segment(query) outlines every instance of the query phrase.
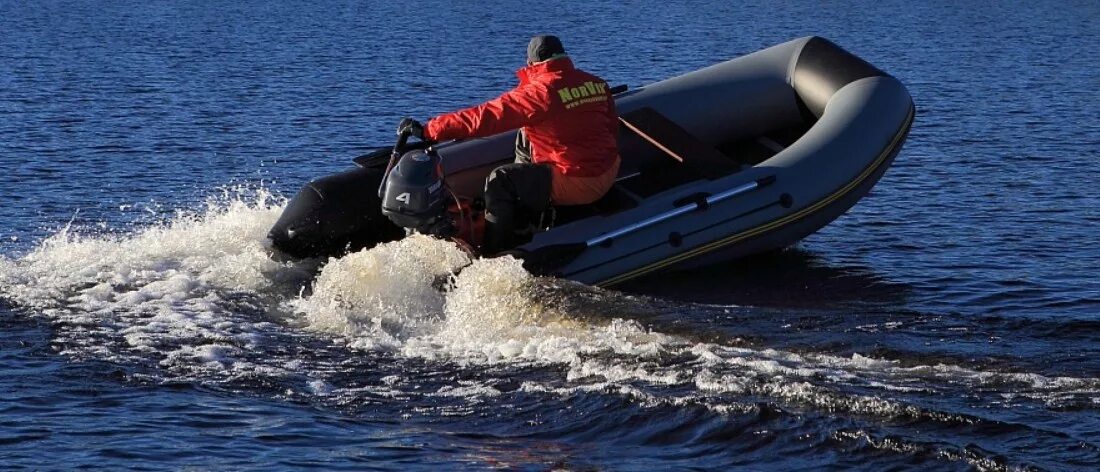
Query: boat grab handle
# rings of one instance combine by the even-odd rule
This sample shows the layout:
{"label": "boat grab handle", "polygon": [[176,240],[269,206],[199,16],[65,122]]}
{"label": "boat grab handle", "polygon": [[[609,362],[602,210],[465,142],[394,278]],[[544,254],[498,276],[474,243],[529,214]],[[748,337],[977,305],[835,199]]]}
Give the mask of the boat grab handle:
{"label": "boat grab handle", "polygon": [[694,200],[688,204],[618,229],[590,239],[585,242],[587,247],[610,243],[615,238],[623,236],[693,211],[705,209],[709,206],[772,184],[777,179],[774,175],[761,178],[738,186],[722,192],[708,196],[704,199]]}

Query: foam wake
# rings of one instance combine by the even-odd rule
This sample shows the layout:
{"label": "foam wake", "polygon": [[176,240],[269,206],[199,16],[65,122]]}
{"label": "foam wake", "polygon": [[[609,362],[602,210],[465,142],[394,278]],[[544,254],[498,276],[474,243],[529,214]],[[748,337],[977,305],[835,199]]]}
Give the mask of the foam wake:
{"label": "foam wake", "polygon": [[265,317],[274,306],[267,301],[280,298],[282,292],[301,286],[312,275],[309,267],[272,260],[265,233],[281,212],[281,201],[262,191],[211,200],[202,212],[180,213],[167,222],[122,235],[82,235],[68,226],[39,244],[33,251],[18,259],[0,258],[0,295],[12,303],[53,320],[57,326],[54,342],[63,353],[74,357],[160,365],[187,377],[196,372],[248,368],[235,362],[237,355],[254,347],[273,319]]}
{"label": "foam wake", "polygon": [[[560,280],[532,277],[511,257],[473,260],[452,243],[416,236],[328,261],[318,275],[315,265],[273,260],[266,233],[281,212],[281,201],[262,194],[214,202],[201,212],[180,215],[162,224],[120,235],[82,236],[65,229],[20,258],[0,258],[0,297],[55,323],[55,343],[65,355],[148,367],[155,380],[214,382],[240,378],[354,400],[358,386],[342,385],[333,374],[348,369],[346,362],[366,351],[418,362],[440,363],[447,369],[552,365],[561,376],[521,379],[522,390],[567,395],[580,391],[612,392],[659,404],[695,402],[719,411],[748,407],[759,401],[858,415],[914,417],[936,421],[971,421],[958,415],[937,413],[934,399],[966,389],[978,404],[1034,404],[1050,407],[1100,408],[1100,379],[1051,377],[1031,373],[991,372],[952,365],[910,366],[893,360],[729,346],[653,330],[641,322],[655,310],[679,310],[689,317],[695,308],[665,304]],[[475,385],[445,387],[439,395],[494,395],[493,380]],[[385,386],[401,395],[398,368]],[[451,279],[441,291],[439,280]]]}

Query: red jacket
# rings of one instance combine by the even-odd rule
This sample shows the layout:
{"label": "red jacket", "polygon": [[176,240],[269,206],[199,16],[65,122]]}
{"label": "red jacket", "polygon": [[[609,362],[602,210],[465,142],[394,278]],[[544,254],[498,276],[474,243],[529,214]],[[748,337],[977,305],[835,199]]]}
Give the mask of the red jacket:
{"label": "red jacket", "polygon": [[533,162],[554,165],[562,174],[580,177],[599,176],[609,169],[618,157],[618,118],[608,84],[598,77],[575,68],[571,60],[564,57],[533,64],[517,71],[520,82],[517,87],[486,103],[431,119],[425,127],[425,138],[435,141],[484,137],[523,127],[530,143]]}

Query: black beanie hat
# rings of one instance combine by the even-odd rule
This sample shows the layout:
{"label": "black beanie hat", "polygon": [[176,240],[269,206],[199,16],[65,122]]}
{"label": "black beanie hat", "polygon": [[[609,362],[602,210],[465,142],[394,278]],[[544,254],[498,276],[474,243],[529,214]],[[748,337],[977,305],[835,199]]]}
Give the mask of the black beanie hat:
{"label": "black beanie hat", "polygon": [[560,40],[556,36],[550,35],[540,35],[532,38],[528,44],[527,53],[527,63],[534,63],[549,60],[552,56],[566,53]]}

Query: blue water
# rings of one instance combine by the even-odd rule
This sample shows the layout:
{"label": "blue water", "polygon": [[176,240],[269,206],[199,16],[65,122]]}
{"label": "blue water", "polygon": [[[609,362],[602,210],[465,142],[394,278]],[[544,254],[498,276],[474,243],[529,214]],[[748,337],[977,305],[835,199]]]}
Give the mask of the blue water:
{"label": "blue water", "polygon": [[[598,470],[741,469],[1096,470],[1100,465],[1100,79],[1097,71],[1100,5],[1089,1],[986,4],[943,2],[730,3],[508,2],[453,5],[449,2],[47,2],[0,2],[0,369],[0,465],[4,469],[447,469]],[[917,103],[917,118],[904,150],[872,193],[841,219],[787,251],[692,273],[656,276],[608,291],[528,278],[511,266],[483,264],[463,273],[454,292],[441,295],[425,284],[396,285],[382,265],[412,278],[452,252],[431,242],[344,258],[315,276],[313,267],[268,260],[263,236],[284,200],[306,180],[346,168],[351,157],[388,142],[400,116],[425,117],[492,97],[512,84],[530,34],[558,33],[579,65],[618,84],[642,85],[805,35],[823,35],[904,81]]]}

